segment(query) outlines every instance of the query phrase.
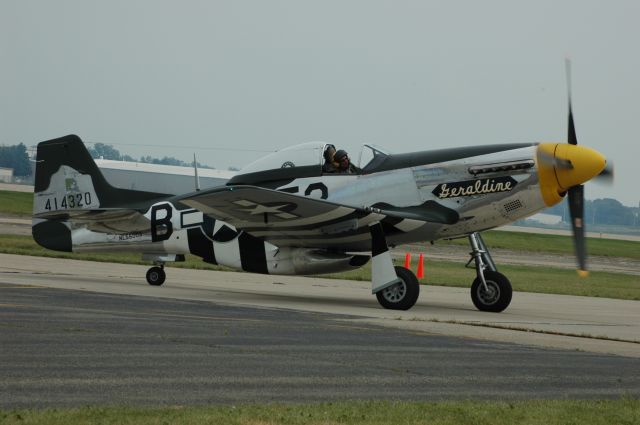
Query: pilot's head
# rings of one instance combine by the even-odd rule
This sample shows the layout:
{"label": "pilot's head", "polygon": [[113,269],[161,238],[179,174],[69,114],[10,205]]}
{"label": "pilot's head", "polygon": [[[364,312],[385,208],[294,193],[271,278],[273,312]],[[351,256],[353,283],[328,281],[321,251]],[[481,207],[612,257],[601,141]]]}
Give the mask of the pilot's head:
{"label": "pilot's head", "polygon": [[339,168],[345,170],[349,168],[349,159],[348,155],[346,151],[341,149],[336,152],[334,156],[334,161],[338,163],[339,164]]}

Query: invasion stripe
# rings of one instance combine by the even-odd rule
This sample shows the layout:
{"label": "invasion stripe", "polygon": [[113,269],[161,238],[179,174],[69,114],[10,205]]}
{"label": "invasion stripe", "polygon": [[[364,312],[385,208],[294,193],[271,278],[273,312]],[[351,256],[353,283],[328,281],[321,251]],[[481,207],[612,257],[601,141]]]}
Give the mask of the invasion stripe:
{"label": "invasion stripe", "polygon": [[206,236],[201,228],[199,227],[188,229],[187,231],[189,250],[192,254],[202,258],[206,263],[217,264],[214,252],[212,241]]}

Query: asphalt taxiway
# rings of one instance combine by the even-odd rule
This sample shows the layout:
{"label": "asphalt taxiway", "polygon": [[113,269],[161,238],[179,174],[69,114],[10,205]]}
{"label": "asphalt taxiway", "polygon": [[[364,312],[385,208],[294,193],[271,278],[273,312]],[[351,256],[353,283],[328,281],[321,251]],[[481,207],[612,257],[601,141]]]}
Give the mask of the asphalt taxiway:
{"label": "asphalt taxiway", "polygon": [[151,287],[143,280],[146,267],[0,254],[0,408],[98,404],[174,405],[191,404],[267,402],[308,402],[353,399],[395,399],[428,400],[471,398],[602,398],[640,395],[640,351],[637,302],[516,293],[511,307],[502,314],[483,314],[472,309],[467,289],[424,287],[418,304],[408,312],[389,311],[379,308],[366,283],[312,278],[264,276],[241,273],[167,269],[168,280],[164,287]]}

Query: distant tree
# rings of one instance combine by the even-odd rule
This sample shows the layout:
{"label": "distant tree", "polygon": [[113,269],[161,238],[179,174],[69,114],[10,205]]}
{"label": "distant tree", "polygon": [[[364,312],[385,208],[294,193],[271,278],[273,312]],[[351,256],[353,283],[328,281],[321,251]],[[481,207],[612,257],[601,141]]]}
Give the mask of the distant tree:
{"label": "distant tree", "polygon": [[544,213],[549,214],[563,216],[567,207],[567,203],[566,199],[561,202],[551,207],[550,207],[543,211]]}
{"label": "distant tree", "polygon": [[101,158],[111,160],[121,160],[122,157],[119,151],[112,146],[101,143],[96,143],[93,147],[88,149],[92,157],[96,159]]}
{"label": "distant tree", "polygon": [[[88,148],[90,155],[95,159],[100,158],[112,160],[120,160],[132,162],[138,162],[136,159],[126,154],[122,154],[112,146],[101,143],[95,143],[93,147]],[[139,162],[153,164],[170,165],[177,166],[192,167],[194,162],[185,162],[176,158],[166,156],[160,159],[148,155],[140,157]],[[208,165],[198,163],[198,168],[215,168]]]}
{"label": "distant tree", "polygon": [[619,225],[630,226],[634,225],[635,218],[633,208],[626,207],[616,200],[609,198],[599,199],[590,202],[585,208],[585,216],[588,222],[590,221],[596,224],[615,225]]}
{"label": "distant tree", "polygon": [[[199,162],[197,162],[197,164],[198,168],[209,169],[215,169],[215,167],[205,164],[203,164]],[[190,166],[193,166],[193,163],[191,163]]]}
{"label": "distant tree", "polygon": [[31,175],[31,167],[30,165],[26,147],[24,144],[20,143],[21,144],[10,146],[0,146],[0,167],[12,168],[15,176],[24,177]]}
{"label": "distant tree", "polygon": [[[168,157],[166,156],[160,159],[149,156],[144,156],[140,158],[140,162],[147,163],[165,165],[179,166],[188,167],[193,167],[193,162],[186,162],[173,157]],[[198,163],[198,168],[214,168],[204,164]]]}
{"label": "distant tree", "polygon": [[189,166],[192,164],[188,164],[180,160],[173,157],[168,157],[166,156],[159,160],[158,159],[158,163],[163,165],[184,166]]}
{"label": "distant tree", "polygon": [[[616,225],[631,226],[635,225],[638,221],[636,217],[636,208],[623,206],[619,201],[609,198],[603,198],[605,199],[585,200],[584,213],[584,219],[587,224],[606,225]],[[545,213],[558,215],[562,216],[565,223],[570,223],[570,216],[567,198],[561,202],[552,207],[545,209]]]}

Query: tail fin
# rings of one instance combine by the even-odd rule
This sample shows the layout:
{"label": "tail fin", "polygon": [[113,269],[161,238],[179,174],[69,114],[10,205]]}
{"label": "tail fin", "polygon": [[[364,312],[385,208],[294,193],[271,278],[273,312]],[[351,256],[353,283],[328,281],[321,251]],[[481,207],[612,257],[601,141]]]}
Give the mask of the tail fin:
{"label": "tail fin", "polygon": [[72,251],[71,233],[73,216],[82,213],[87,214],[102,213],[106,210],[118,210],[122,209],[144,211],[155,201],[171,196],[164,194],[116,188],[108,183],[93,160],[80,138],[74,134],[39,143],[37,150],[33,211],[32,234],[37,243],[46,248],[62,251]]}
{"label": "tail fin", "polygon": [[170,196],[166,194],[115,188],[108,183],[97,166],[79,137],[75,135],[69,135],[59,138],[39,143],[37,149],[34,197],[34,214],[44,213],[74,209],[89,209],[120,208],[135,209],[139,207],[143,208],[148,205],[150,201]]}

